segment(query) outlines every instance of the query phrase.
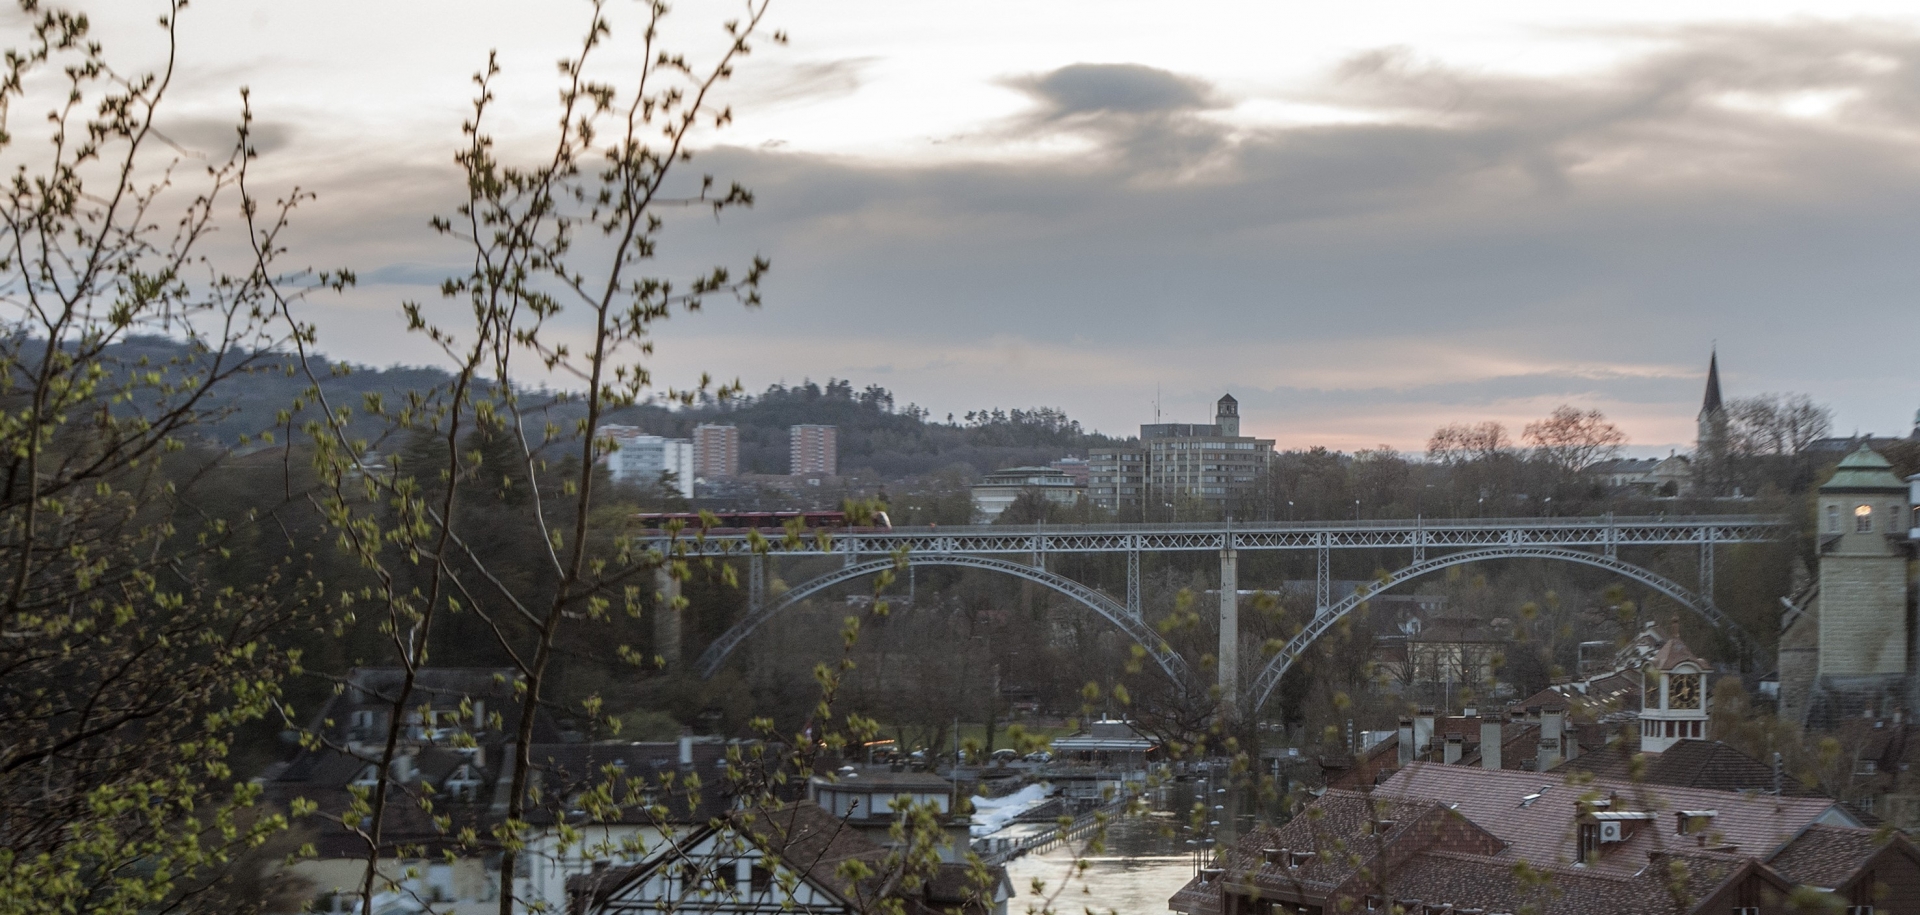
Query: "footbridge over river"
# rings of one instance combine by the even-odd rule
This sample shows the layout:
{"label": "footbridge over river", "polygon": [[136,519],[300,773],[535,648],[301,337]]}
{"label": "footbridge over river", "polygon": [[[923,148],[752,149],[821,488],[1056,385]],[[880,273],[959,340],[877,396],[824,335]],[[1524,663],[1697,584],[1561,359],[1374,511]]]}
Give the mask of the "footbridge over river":
{"label": "footbridge over river", "polygon": [[[1751,639],[1713,605],[1714,554],[1719,545],[1775,541],[1787,534],[1787,520],[1770,516],[1586,517],[1272,523],[1143,524],[910,528],[881,531],[812,531],[797,539],[745,533],[682,534],[649,542],[649,547],[674,556],[742,556],[748,565],[748,613],[699,657],[697,670],[710,677],[762,623],[826,588],[903,565],[965,567],[998,571],[1047,586],[1096,612],[1135,641],[1181,688],[1197,688],[1188,665],[1144,619],[1141,611],[1140,556],[1156,552],[1217,553],[1220,564],[1220,638],[1216,668],[1223,715],[1257,714],[1299,656],[1344,616],[1382,590],[1461,564],[1508,558],[1552,559],[1605,569],[1659,592],[1745,643]],[[1304,552],[1315,556],[1316,586],[1313,619],[1243,685],[1239,661],[1237,558],[1242,552]],[[1404,554],[1408,562],[1382,581],[1334,601],[1330,571],[1334,551],[1385,549]],[[1125,595],[1113,595],[1048,570],[1048,557],[1065,554],[1125,554],[1127,567]],[[841,565],[768,599],[767,563],[786,556],[839,557]],[[1680,583],[1628,558],[1651,547],[1696,547],[1698,570],[1691,583]],[[663,573],[658,580],[663,593],[677,596],[679,584]]]}

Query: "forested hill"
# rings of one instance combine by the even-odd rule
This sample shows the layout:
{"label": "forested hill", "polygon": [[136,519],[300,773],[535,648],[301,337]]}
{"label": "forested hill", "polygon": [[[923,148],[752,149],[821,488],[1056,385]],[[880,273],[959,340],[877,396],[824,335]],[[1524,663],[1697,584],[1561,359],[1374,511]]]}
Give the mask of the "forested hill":
{"label": "forested hill", "polygon": [[[650,433],[686,438],[700,422],[726,423],[740,428],[743,472],[783,474],[788,471],[788,430],[792,425],[814,423],[838,426],[841,472],[870,472],[888,480],[916,476],[960,464],[979,474],[1010,465],[1040,464],[1114,441],[1107,436],[1088,432],[1059,409],[984,409],[936,421],[926,410],[912,404],[897,407],[893,393],[874,384],[857,390],[852,382],[835,379],[822,386],[811,381],[791,386],[775,385],[758,394],[673,408],[649,403],[612,412],[604,421],[637,426]],[[226,413],[201,427],[208,442],[230,447],[265,430],[288,431],[278,418],[308,387],[304,373],[290,373],[291,358],[280,353],[255,356],[257,370],[217,388],[217,406]],[[379,394],[390,406],[403,402],[408,393],[445,385],[452,376],[436,368],[345,366],[316,356],[311,368],[325,379],[321,388],[333,407],[352,406],[358,415],[367,394]],[[188,347],[165,338],[143,337],[112,347],[110,356],[128,370],[141,363],[160,365],[191,358]],[[561,404],[541,416],[565,423],[581,415],[578,404]],[[372,441],[380,434],[376,423],[357,420],[353,432]],[[294,418],[293,431],[312,410],[311,406]],[[529,392],[523,403],[539,401],[538,392]]]}
{"label": "forested hill", "polygon": [[775,385],[757,395],[673,411],[650,405],[618,412],[612,421],[629,423],[658,434],[687,437],[698,422],[718,422],[740,428],[743,472],[784,473],[788,470],[788,429],[795,424],[816,423],[838,426],[839,462],[842,473],[868,471],[890,480],[919,475],[961,463],[980,473],[1007,466],[1042,464],[1070,454],[1084,456],[1088,448],[1115,441],[1107,436],[1088,432],[1059,409],[983,409],[937,422],[917,405],[896,406],[892,393],[874,384],[857,391],[849,380],[829,380],[825,387],[810,381],[792,386]]}

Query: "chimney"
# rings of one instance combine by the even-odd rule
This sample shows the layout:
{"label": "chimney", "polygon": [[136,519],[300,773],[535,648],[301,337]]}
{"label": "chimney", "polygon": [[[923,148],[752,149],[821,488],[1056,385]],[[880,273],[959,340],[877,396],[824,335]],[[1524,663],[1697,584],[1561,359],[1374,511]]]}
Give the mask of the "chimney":
{"label": "chimney", "polygon": [[1428,707],[1418,709],[1418,714],[1414,721],[1414,741],[1416,753],[1423,754],[1432,748],[1434,731],[1435,715],[1435,709]]}
{"label": "chimney", "polygon": [[1502,768],[1502,724],[1496,720],[1483,720],[1480,727],[1480,750],[1483,768],[1496,770]]}
{"label": "chimney", "polygon": [[693,735],[690,728],[683,728],[679,738],[679,763],[682,768],[691,767],[693,763]]}
{"label": "chimney", "polygon": [[1550,739],[1557,741],[1564,737],[1565,725],[1565,712],[1560,710],[1549,710],[1540,715],[1540,736],[1543,741]]}
{"label": "chimney", "polygon": [[485,730],[487,722],[485,704],[484,700],[476,699],[471,702],[473,718],[472,729],[477,732]]}
{"label": "chimney", "polygon": [[1536,772],[1546,772],[1553,768],[1561,762],[1561,758],[1559,746],[1560,738],[1545,737],[1544,732],[1538,743]]}
{"label": "chimney", "polygon": [[403,784],[411,783],[416,777],[415,759],[412,752],[403,752],[392,759],[391,772],[394,781]]}
{"label": "chimney", "polygon": [[1402,718],[1399,723],[1398,734],[1398,762],[1400,766],[1404,767],[1413,761],[1415,755],[1414,746],[1414,727],[1412,719]]}
{"label": "chimney", "polygon": [[1577,729],[1573,724],[1569,723],[1563,727],[1562,752],[1565,759],[1570,761],[1579,757],[1580,747],[1577,738]]}
{"label": "chimney", "polygon": [[1457,765],[1460,761],[1463,754],[1464,744],[1463,736],[1458,734],[1450,734],[1445,737],[1443,762],[1448,765]]}

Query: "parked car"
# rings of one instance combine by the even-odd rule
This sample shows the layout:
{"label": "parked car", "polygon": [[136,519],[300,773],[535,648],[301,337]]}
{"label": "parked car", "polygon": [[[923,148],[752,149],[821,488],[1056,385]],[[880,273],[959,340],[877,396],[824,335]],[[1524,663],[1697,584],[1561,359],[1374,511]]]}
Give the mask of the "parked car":
{"label": "parked car", "polygon": [[1048,763],[1052,761],[1053,755],[1048,751],[1042,750],[1027,754],[1024,758],[1025,761],[1031,763]]}
{"label": "parked car", "polygon": [[993,752],[990,758],[992,762],[999,764],[1004,764],[1012,762],[1019,758],[1019,754],[1016,750],[1009,748],[1002,748]]}

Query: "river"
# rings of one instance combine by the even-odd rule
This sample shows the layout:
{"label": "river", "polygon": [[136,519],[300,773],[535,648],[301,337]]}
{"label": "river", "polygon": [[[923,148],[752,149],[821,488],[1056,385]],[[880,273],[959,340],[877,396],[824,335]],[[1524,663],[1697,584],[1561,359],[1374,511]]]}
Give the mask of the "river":
{"label": "river", "polygon": [[[1009,907],[1009,913],[1092,913],[1120,915],[1161,915],[1168,912],[1167,899],[1195,874],[1197,851],[1207,847],[1205,837],[1192,837],[1187,830],[1188,814],[1197,794],[1206,790],[1203,783],[1174,783],[1154,790],[1150,812],[1140,817],[1123,817],[1110,824],[1105,848],[1084,858],[1089,866],[1083,873],[1073,873],[1078,842],[1040,855],[1027,855],[1010,862],[1007,869],[1016,894]],[[1241,829],[1251,825],[1252,815],[1224,817],[1229,824],[1239,820]],[[1043,881],[1040,894],[1033,886],[1035,880]]]}

